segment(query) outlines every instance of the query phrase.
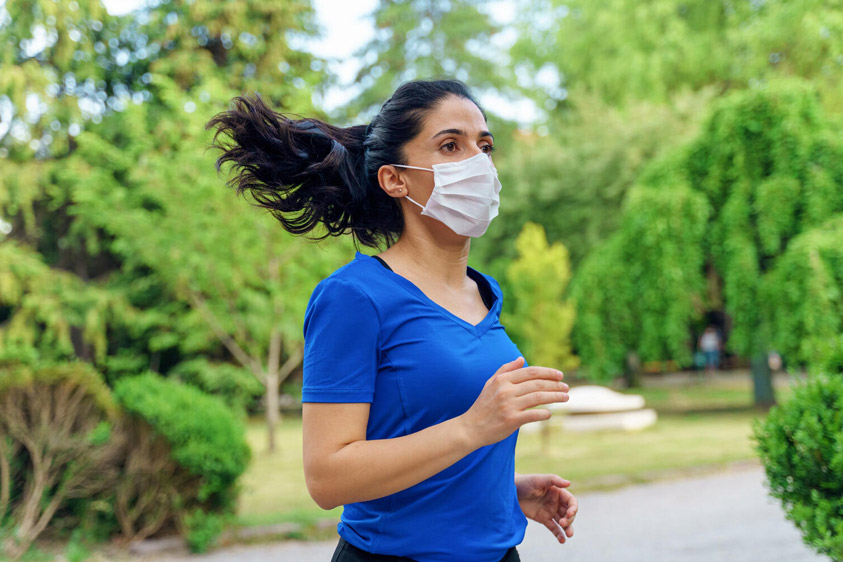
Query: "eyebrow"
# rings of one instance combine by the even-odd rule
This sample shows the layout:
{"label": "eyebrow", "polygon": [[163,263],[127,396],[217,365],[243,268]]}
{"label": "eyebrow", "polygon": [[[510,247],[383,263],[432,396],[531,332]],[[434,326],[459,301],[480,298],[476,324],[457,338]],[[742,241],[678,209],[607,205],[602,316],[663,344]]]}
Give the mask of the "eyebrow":
{"label": "eyebrow", "polygon": [[[446,129],[437,133],[431,138],[434,139],[442,135],[453,134],[463,136],[469,136],[463,130],[457,129]],[[489,137],[494,141],[494,136],[488,131],[481,131],[478,138]]]}

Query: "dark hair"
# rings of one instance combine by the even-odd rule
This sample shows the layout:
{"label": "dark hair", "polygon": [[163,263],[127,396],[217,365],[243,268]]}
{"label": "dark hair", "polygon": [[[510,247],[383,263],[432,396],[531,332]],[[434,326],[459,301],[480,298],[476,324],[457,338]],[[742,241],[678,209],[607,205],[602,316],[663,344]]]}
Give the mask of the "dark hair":
{"label": "dark hair", "polygon": [[[327,233],[312,238],[318,240],[351,232],[356,242],[376,248],[382,240],[388,246],[395,242],[403,230],[404,224],[399,203],[379,188],[377,177],[378,168],[388,164],[407,164],[402,148],[420,132],[423,119],[438,102],[449,95],[459,96],[475,103],[485,118],[486,114],[462,82],[454,80],[419,80],[402,84],[383,105],[370,124],[340,128],[312,118],[292,119],[267,107],[259,95],[234,98],[234,108],[217,115],[207,123],[206,129],[217,127],[212,145],[224,151],[215,163],[218,172],[224,162],[229,161],[240,171],[227,182],[241,195],[248,190],[259,206],[267,209],[292,234],[306,234],[322,223]],[[220,133],[226,133],[233,142],[226,144],[218,142]]]}

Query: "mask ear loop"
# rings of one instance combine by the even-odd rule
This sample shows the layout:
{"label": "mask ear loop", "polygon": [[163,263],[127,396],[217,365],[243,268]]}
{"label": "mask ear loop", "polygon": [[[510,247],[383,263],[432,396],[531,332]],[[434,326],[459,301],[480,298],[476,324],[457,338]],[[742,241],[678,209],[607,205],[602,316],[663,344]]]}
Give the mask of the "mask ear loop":
{"label": "mask ear loop", "polygon": [[423,210],[425,209],[425,207],[421,205],[408,196],[410,195],[409,194],[404,197],[419,207]]}
{"label": "mask ear loop", "polygon": [[406,165],[392,164],[393,166],[419,170],[435,172],[433,169],[424,168]]}

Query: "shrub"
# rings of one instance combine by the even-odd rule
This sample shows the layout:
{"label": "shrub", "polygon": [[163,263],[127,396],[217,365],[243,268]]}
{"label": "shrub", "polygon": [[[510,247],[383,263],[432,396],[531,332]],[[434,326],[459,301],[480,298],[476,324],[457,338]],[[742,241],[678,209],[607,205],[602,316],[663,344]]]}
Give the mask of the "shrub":
{"label": "shrub", "polygon": [[172,458],[170,444],[146,422],[135,416],[126,416],[119,427],[119,432],[126,445],[121,471],[123,477],[113,490],[114,513],[120,528],[123,542],[138,541],[171,527],[178,526],[178,518],[184,497],[195,497],[199,486],[199,478],[189,473]]}
{"label": "shrub", "polygon": [[12,559],[22,555],[50,523],[57,511],[71,499],[92,497],[116,483],[120,449],[111,438],[112,426],[119,413],[106,386],[98,374],[85,362],[63,364],[15,365],[6,362],[0,368],[0,522],[12,530],[1,547]]}
{"label": "shrub", "polygon": [[770,493],[781,501],[787,516],[799,529],[806,544],[835,560],[843,560],[843,375],[816,375],[799,385],[788,402],[772,409],[765,421],[755,421],[754,432],[758,451],[766,472]]}
{"label": "shrub", "polygon": [[238,410],[245,410],[264,395],[264,385],[248,370],[230,363],[215,363],[203,358],[197,358],[182,361],[167,374],[196,387],[207,393],[221,397],[228,405]]}
{"label": "shrub", "polygon": [[222,532],[224,528],[226,520],[225,516],[219,514],[206,512],[200,509],[196,509],[185,517],[185,524],[187,531],[186,539],[188,543],[190,550],[195,553],[202,553],[207,551],[211,547]]}
{"label": "shrub", "polygon": [[[232,512],[238,490],[237,480],[247,467],[251,455],[245,440],[245,427],[222,400],[204,393],[195,387],[149,374],[121,379],[115,386],[114,395],[130,418],[126,428],[132,448],[126,459],[127,475],[117,497],[118,516],[126,534],[130,531],[136,535],[141,529],[147,535],[155,532],[171,519],[183,534],[190,531],[187,516],[199,509],[207,514]],[[219,526],[204,525],[204,534]],[[206,536],[203,540],[209,545],[213,538]]]}

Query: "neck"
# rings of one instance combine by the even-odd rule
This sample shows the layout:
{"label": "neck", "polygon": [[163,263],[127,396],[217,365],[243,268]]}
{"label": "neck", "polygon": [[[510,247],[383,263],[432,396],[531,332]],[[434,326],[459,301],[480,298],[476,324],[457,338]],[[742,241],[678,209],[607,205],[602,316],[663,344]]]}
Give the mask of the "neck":
{"label": "neck", "polygon": [[433,240],[427,237],[409,235],[405,232],[398,241],[381,255],[394,262],[400,268],[407,268],[418,275],[433,279],[454,287],[460,287],[465,284],[466,272],[470,246],[470,237],[458,243]]}

